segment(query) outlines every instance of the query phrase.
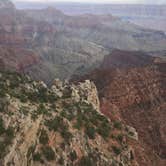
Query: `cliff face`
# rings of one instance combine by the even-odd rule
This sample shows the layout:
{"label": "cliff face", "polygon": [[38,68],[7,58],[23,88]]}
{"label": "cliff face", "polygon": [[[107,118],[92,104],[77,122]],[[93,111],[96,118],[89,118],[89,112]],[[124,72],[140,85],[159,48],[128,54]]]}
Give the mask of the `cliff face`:
{"label": "cliff face", "polygon": [[[165,165],[166,161],[166,150],[165,152],[166,140],[165,130],[166,128],[165,124],[166,116],[165,112],[166,104],[166,65],[165,60],[152,58],[145,56],[141,53],[130,52],[124,51],[113,51],[111,55],[106,57],[103,63],[100,68],[93,72],[88,76],[84,77],[94,81],[98,89],[101,103],[101,109],[104,114],[108,116],[111,120],[116,119],[120,119],[130,125],[134,126],[138,132],[139,138],[139,144],[134,144],[136,152],[137,160],[140,165]],[[124,65],[118,65],[122,63]],[[115,56],[118,54],[120,56]]]}
{"label": "cliff face", "polygon": [[78,166],[93,165],[118,165],[120,164],[125,166],[132,165],[132,166],[137,165],[133,148],[130,144],[130,141],[137,142],[138,137],[135,129],[120,122],[116,121],[111,121],[102,114],[99,109],[99,101],[97,91],[95,85],[88,80],[83,83],[80,83],[76,85],[56,80],[50,90],[43,82],[35,82],[27,77],[22,76],[16,73],[12,73],[4,71],[0,73],[0,152],[0,165],[5,166],[12,164],[24,166],[29,165],[33,166],[42,165],[48,165],[52,166],[57,165],[74,165]]}
{"label": "cliff face", "polygon": [[[75,73],[82,74],[99,66],[105,56],[109,54],[109,49],[118,48],[128,50],[137,50],[161,52],[162,53],[165,48],[166,38],[164,33],[159,31],[147,30],[127,22],[122,21],[122,20],[111,15],[99,15],[87,14],[79,16],[67,16],[57,9],[49,7],[49,8],[38,10],[18,10],[10,5],[7,7],[0,7],[0,46],[6,53],[6,50],[12,50],[12,52],[16,52],[11,55],[14,62],[8,65],[4,63],[8,69],[14,66],[20,66],[20,60],[21,62],[21,72],[28,73],[33,79],[42,80],[48,84],[52,82],[55,77],[62,79],[69,79]],[[5,62],[8,57],[9,59],[9,53],[6,60],[0,53],[0,59]],[[36,60],[33,60],[35,56]]]}
{"label": "cliff face", "polygon": [[[115,16],[117,16],[123,19],[124,20],[129,21],[135,24],[149,29],[149,28],[166,32],[166,18],[165,20],[166,12],[166,5],[141,5],[137,4],[137,5],[126,4],[122,4],[116,5],[118,4],[112,5],[114,4],[106,5],[98,5],[92,4],[89,6],[88,4],[80,5],[78,3],[76,7],[76,5],[71,3],[72,4],[65,5],[67,4],[56,4],[56,7],[61,10],[65,13],[71,15],[80,15],[85,13],[98,14],[111,14]],[[28,8],[33,4],[29,3],[29,5],[27,4]]]}

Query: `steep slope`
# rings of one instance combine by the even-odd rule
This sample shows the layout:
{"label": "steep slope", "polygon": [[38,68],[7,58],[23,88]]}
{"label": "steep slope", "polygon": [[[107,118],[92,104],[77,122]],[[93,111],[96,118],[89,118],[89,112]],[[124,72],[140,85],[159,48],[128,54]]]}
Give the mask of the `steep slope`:
{"label": "steep slope", "polygon": [[[75,37],[71,38],[65,35],[62,31],[58,31],[59,25],[55,25],[50,23],[49,19],[60,20],[62,13],[54,9],[50,8],[40,12],[46,16],[41,20],[34,20],[32,15],[32,17],[27,16],[26,11],[19,11],[14,8],[4,9],[3,7],[0,11],[0,42],[1,50],[4,49],[3,53],[8,51],[5,50],[11,50],[16,53],[12,54],[10,59],[15,59],[15,66],[20,66],[19,62],[20,60],[18,57],[25,60],[23,65],[21,65],[26,67],[22,71],[30,74],[34,78],[39,80],[43,80],[48,83],[52,81],[54,77],[58,77],[62,79],[69,77],[69,78],[76,69],[82,66],[88,67],[90,65],[99,63],[102,59],[108,52],[107,50],[99,45],[91,43]],[[31,64],[27,64],[30,58],[29,54],[34,54],[33,57],[37,57],[41,61],[34,61],[37,63]],[[6,61],[9,56],[9,53],[4,60],[4,55],[0,55],[1,60]],[[6,68],[10,68],[13,64],[8,64],[10,66],[6,65]],[[39,17],[42,17],[40,13]]]}
{"label": "steep slope", "polygon": [[33,166],[42,165],[48,165],[52,166],[57,165],[70,165],[83,166],[87,165],[91,166],[98,165],[122,165],[126,166],[133,165],[131,166],[137,165],[133,148],[130,145],[130,141],[137,142],[138,137],[135,129],[117,121],[110,121],[100,112],[99,107],[100,105],[95,85],[88,80],[77,85],[62,82],[56,79],[51,89],[48,89],[44,83],[32,81],[29,77],[22,76],[16,73],[1,71],[0,74],[0,149],[0,165],[4,166],[9,165],[29,165]]}
{"label": "steep slope", "polygon": [[42,80],[46,81],[53,78],[53,74],[51,73],[50,68],[47,64],[44,63],[39,55],[32,47],[33,43],[32,38],[33,40],[33,32],[36,26],[37,27],[38,27],[33,21],[32,19],[28,19],[25,14],[25,13],[18,11],[17,11],[12,3],[7,4],[7,1],[1,1],[1,5],[3,4],[2,8],[0,8],[0,60],[2,65],[3,63],[3,68],[4,68],[21,72],[21,73],[34,73],[35,71],[35,77],[33,74],[31,75],[32,77],[37,79],[38,80],[42,79]]}
{"label": "steep slope", "polygon": [[114,50],[111,55],[106,57],[103,63],[100,67],[83,78],[90,79],[94,81],[98,89],[101,103],[101,111],[106,115],[112,120],[116,119],[120,119],[124,122],[135,127],[138,132],[139,138],[139,144],[135,144],[134,146],[136,150],[136,156],[137,160],[141,166],[147,166],[165,165],[166,161],[166,153],[165,149],[166,145],[165,125],[166,117],[165,111],[166,105],[166,60],[152,58],[142,54],[141,52],[130,52],[126,51]]}
{"label": "steep slope", "polygon": [[[53,8],[47,8],[49,9],[33,10],[26,10],[27,14],[37,20],[49,20],[50,24],[51,22],[56,25],[58,30],[64,32],[69,37],[73,37],[81,39],[95,43],[103,46],[106,48],[115,48],[129,50],[155,51],[161,50],[165,50],[166,37],[164,33],[160,31],[156,31],[145,29],[135,25],[128,22],[122,21],[122,20],[111,15],[99,15],[87,14],[75,16],[68,16],[58,11]],[[54,18],[50,17],[54,14]],[[58,15],[58,20],[57,18]]]}
{"label": "steep slope", "polygon": [[[87,13],[96,14],[111,14],[115,16],[117,16],[125,20],[129,21],[137,25],[139,25],[143,27],[162,31],[166,32],[166,18],[165,20],[166,14],[166,5],[145,5],[134,4],[136,5],[130,4],[108,4],[104,5],[100,4],[101,5],[95,4],[90,4],[92,5],[87,4],[69,3],[56,3],[55,6],[66,14],[73,15],[78,15]],[[32,7],[32,3],[26,3],[23,8],[27,6],[28,8]],[[36,2],[36,7],[42,8],[41,4],[37,3]],[[17,7],[21,7],[24,3],[17,3]]]}

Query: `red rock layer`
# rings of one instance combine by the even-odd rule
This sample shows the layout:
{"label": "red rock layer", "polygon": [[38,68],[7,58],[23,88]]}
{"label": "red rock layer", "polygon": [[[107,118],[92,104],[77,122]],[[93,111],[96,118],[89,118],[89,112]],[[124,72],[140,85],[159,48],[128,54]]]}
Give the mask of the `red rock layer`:
{"label": "red rock layer", "polygon": [[16,48],[2,47],[1,45],[0,50],[1,54],[0,55],[0,60],[3,65],[3,68],[9,69],[13,69],[19,72],[24,72],[25,69],[33,65],[40,63],[40,59],[38,55],[37,55],[32,51],[24,49],[19,48],[15,49]]}
{"label": "red rock layer", "polygon": [[116,119],[124,121],[128,124],[136,128],[139,135],[139,139],[138,143],[132,141],[131,144],[135,147],[137,162],[142,166],[162,166],[166,165],[166,123],[165,125],[166,117],[166,63],[161,60],[157,60],[157,63],[153,62],[155,59],[143,54],[138,52],[119,51],[115,50],[117,51],[113,51],[111,55],[106,57],[103,63],[99,68],[83,78],[84,79],[90,79],[94,81],[97,86],[99,92],[101,103],[101,111],[108,116],[111,120]]}

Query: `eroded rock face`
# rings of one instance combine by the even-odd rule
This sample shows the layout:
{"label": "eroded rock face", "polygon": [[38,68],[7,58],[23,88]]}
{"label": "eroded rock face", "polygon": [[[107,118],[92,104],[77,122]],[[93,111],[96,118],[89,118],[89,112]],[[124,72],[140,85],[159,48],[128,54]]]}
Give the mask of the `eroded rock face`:
{"label": "eroded rock face", "polygon": [[[165,165],[166,161],[165,150],[166,141],[165,132],[165,123],[166,117],[165,113],[166,95],[166,65],[165,60],[152,58],[144,55],[141,53],[134,53],[126,51],[112,51],[114,52],[111,55],[106,57],[102,65],[98,69],[87,76],[85,76],[85,79],[89,79],[94,81],[97,86],[99,93],[101,104],[101,109],[104,114],[108,116],[111,120],[116,119],[120,119],[130,125],[134,127],[138,133],[139,144],[134,144],[136,151],[136,156],[140,165]],[[136,135],[131,133],[131,136],[133,136],[137,139]]]}
{"label": "eroded rock face", "polygon": [[[118,18],[114,17],[111,15],[104,15],[100,16],[91,14],[87,14],[79,16],[67,16],[60,11],[53,8],[50,8],[38,10],[18,10],[13,7],[5,8],[4,6],[0,8],[0,45],[2,52],[8,52],[4,62],[7,60],[9,63],[5,63],[5,67],[11,70],[11,65],[17,72],[20,67],[20,72],[28,74],[34,79],[43,81],[50,85],[55,77],[62,80],[69,79],[75,74],[84,74],[89,71],[91,71],[100,65],[104,57],[109,54],[110,49],[116,48],[128,50],[139,50],[155,52],[163,52],[165,49],[166,38],[164,33],[150,30],[146,30],[131,24],[122,21]],[[10,1],[2,1],[8,4]],[[34,56],[38,60],[34,62]],[[0,55],[1,60],[5,57]],[[10,50],[10,52],[5,50]]]}
{"label": "eroded rock face", "polygon": [[98,97],[98,93],[96,87],[94,83],[89,81],[90,80],[86,80],[84,83],[80,83],[80,84],[76,86],[72,86],[72,96],[76,102],[77,100],[78,102],[82,100],[82,101],[84,100],[88,104],[92,103],[93,106],[95,110],[99,111],[100,109],[100,105]]}
{"label": "eroded rock face", "polygon": [[[134,149],[130,146],[129,142],[131,141],[138,142],[129,136],[131,131],[136,135],[136,133],[134,129],[120,122],[111,121],[102,114],[99,109],[99,103],[98,94],[94,83],[88,80],[82,83],[72,84],[66,81],[62,82],[56,79],[52,88],[49,89],[43,82],[36,82],[27,77],[14,73],[2,71],[0,73],[0,152],[0,165],[5,166],[10,165],[27,166],[25,165],[35,166],[39,165],[43,166],[48,165],[52,166],[57,165],[62,165],[67,166],[68,164],[76,166],[83,166],[88,163],[90,165],[108,165],[112,164],[117,166],[120,164],[126,166],[130,165],[135,166],[137,165]],[[62,95],[59,95],[60,91]],[[127,128],[131,130],[126,130]]]}

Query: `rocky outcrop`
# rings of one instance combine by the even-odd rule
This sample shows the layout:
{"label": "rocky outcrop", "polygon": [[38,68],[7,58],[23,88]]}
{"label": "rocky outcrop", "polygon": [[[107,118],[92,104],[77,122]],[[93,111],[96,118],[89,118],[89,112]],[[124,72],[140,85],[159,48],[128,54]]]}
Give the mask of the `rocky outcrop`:
{"label": "rocky outcrop", "polygon": [[98,93],[96,87],[94,83],[89,81],[90,80],[86,80],[85,83],[80,83],[79,85],[75,86],[72,87],[72,97],[75,101],[80,102],[87,102],[87,104],[92,104],[93,108],[99,112],[100,110],[100,105],[98,97]]}
{"label": "rocky outcrop", "polygon": [[[113,51],[111,55],[106,57],[102,65],[95,71],[86,76],[85,75],[85,79],[89,79],[94,81],[97,86],[99,93],[101,104],[101,108],[102,112],[106,115],[112,120],[116,119],[120,119],[130,125],[134,127],[138,133],[139,143],[134,145],[136,152],[136,158],[140,165],[155,165],[165,165],[166,161],[165,154],[166,137],[165,136],[165,110],[164,112],[166,101],[166,91],[165,86],[166,64],[164,59],[159,58],[155,58],[149,57],[140,53],[136,53],[125,51]],[[133,132],[132,136],[137,140],[137,136]]]}
{"label": "rocky outcrop", "polygon": [[76,166],[93,165],[122,165],[127,166],[129,165],[136,166],[135,153],[129,142],[132,141],[136,142],[137,134],[133,128],[120,122],[111,121],[102,114],[99,109],[99,101],[95,84],[87,80],[85,82],[77,84],[72,84],[66,81],[62,82],[56,79],[52,88],[50,89],[42,82],[36,82],[27,77],[18,74],[13,72],[1,71],[0,74],[0,149],[0,165],[4,166],[11,165],[25,166],[48,165],[52,166],[57,165],[68,165],[68,164]]}

